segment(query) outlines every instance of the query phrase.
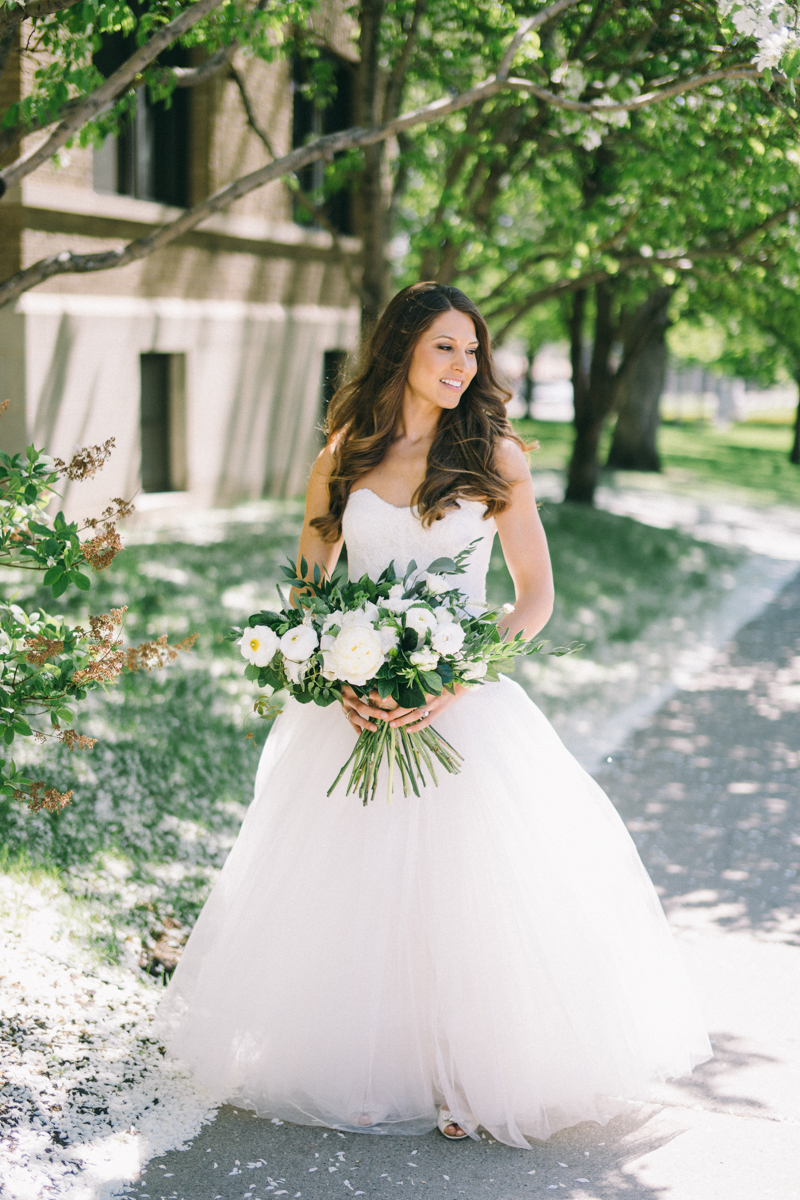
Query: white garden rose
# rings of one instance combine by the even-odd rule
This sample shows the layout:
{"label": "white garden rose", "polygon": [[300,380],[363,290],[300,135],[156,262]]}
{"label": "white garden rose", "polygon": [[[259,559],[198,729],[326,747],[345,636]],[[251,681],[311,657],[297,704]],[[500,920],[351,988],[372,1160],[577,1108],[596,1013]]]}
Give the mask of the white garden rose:
{"label": "white garden rose", "polygon": [[296,685],[300,684],[305,676],[309,665],[308,660],[301,662],[295,661],[284,656],[284,667],[287,677],[291,683]]}
{"label": "white garden rose", "polygon": [[287,631],[280,639],[280,648],[286,659],[296,662],[306,662],[317,648],[319,641],[317,634],[312,626],[303,624]]}
{"label": "white garden rose", "polygon": [[430,609],[417,606],[408,609],[405,615],[405,621],[406,627],[415,629],[420,636],[424,636],[427,631],[436,628],[437,623],[436,618]]}
{"label": "white garden rose", "polygon": [[450,584],[446,576],[439,574],[426,574],[425,580],[427,588],[436,596],[445,592],[449,589]]}
{"label": "white garden rose", "polygon": [[438,625],[432,634],[431,643],[434,649],[441,654],[454,654],[460,650],[465,640],[465,633],[461,626],[453,622]]}
{"label": "white garden rose", "polygon": [[344,613],[339,623],[342,629],[355,625],[373,625],[379,618],[379,612],[375,605],[368,602],[360,608],[351,610]]}
{"label": "white garden rose", "polygon": [[434,614],[439,625],[452,623],[453,619],[453,615],[450,609],[440,605],[433,610]]}
{"label": "white garden rose", "polygon": [[384,653],[387,654],[393,649],[397,647],[399,640],[399,631],[393,626],[389,625],[385,625],[378,628],[378,633]]}
{"label": "white garden rose", "polygon": [[363,686],[375,675],[385,660],[385,655],[378,631],[370,624],[349,624],[340,631],[330,649],[323,653],[323,674],[326,679],[340,679],[354,686]]}
{"label": "white garden rose", "polygon": [[482,678],[486,675],[488,668],[486,662],[478,661],[468,666],[463,672],[463,678],[466,680],[478,680]]}
{"label": "white garden rose", "polygon": [[414,652],[409,655],[409,660],[414,666],[427,671],[435,669],[439,661],[439,655],[432,649],[426,647],[422,649]]}
{"label": "white garden rose", "polygon": [[260,625],[245,630],[239,644],[242,655],[252,664],[258,667],[267,667],[280,646],[277,636],[272,629],[266,626]]}

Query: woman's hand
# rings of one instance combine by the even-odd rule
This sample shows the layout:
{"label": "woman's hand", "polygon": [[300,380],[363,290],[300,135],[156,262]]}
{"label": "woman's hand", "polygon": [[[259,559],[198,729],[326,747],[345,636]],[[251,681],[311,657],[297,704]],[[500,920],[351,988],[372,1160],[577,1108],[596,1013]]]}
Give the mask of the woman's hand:
{"label": "woman's hand", "polygon": [[424,729],[469,690],[457,684],[454,692],[444,691],[441,696],[428,695],[424,706],[413,708],[401,708],[392,697],[381,698],[376,689],[370,692],[367,700],[360,699],[348,684],[342,688],[342,706],[348,722],[357,729],[377,731],[377,721],[389,722],[392,728],[408,726],[412,732]]}
{"label": "woman's hand", "polygon": [[462,696],[470,690],[456,683],[454,692],[446,690],[439,696],[427,695],[425,706],[412,709],[400,709],[391,712],[390,726],[394,728],[409,727],[409,732],[419,732],[431,724],[457,701]]}
{"label": "woman's hand", "polygon": [[361,699],[350,685],[344,685],[342,689],[342,705],[345,716],[350,724],[356,729],[376,731],[378,725],[372,722],[389,721],[389,713],[399,716],[416,710],[400,708],[392,697],[381,698],[377,690],[373,689],[366,700]]}

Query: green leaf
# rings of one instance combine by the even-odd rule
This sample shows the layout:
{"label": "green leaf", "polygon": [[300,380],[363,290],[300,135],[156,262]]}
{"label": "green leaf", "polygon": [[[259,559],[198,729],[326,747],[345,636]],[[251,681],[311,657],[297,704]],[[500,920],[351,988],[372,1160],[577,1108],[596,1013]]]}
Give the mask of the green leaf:
{"label": "green leaf", "polygon": [[23,736],[32,736],[32,730],[26,721],[22,718],[18,718],[13,725],[14,732]]}
{"label": "green leaf", "polygon": [[409,627],[404,630],[401,636],[400,643],[401,649],[407,653],[412,652],[417,649],[419,638],[416,630]]}
{"label": "green leaf", "polygon": [[9,745],[14,742],[15,734],[13,728],[6,728],[3,737],[5,744]]}
{"label": "green leaf", "polygon": [[446,557],[442,557],[433,561],[427,568],[427,573],[434,574],[453,574],[456,570],[456,564],[452,558]]}
{"label": "green leaf", "polygon": [[52,586],[52,593],[54,598],[57,598],[63,594],[67,589],[69,585],[69,579],[66,575],[62,575]]}
{"label": "green leaf", "polygon": [[254,682],[259,679],[261,668],[249,662],[245,669],[245,678]]}
{"label": "green leaf", "polygon": [[436,668],[436,673],[444,684],[447,684],[451,683],[454,677],[454,670],[453,665],[441,659]]}
{"label": "green leaf", "polygon": [[61,564],[55,564],[44,574],[43,583],[46,586],[50,586],[56,582],[64,573],[63,568]]}
{"label": "green leaf", "polygon": [[443,680],[438,671],[429,672],[427,671],[420,671],[420,677],[424,686],[428,692],[436,695],[441,695],[443,688]]}
{"label": "green leaf", "polygon": [[404,681],[399,681],[397,700],[401,707],[412,708],[422,706],[425,702],[425,693],[420,683],[416,681],[412,684],[408,684]]}
{"label": "green leaf", "polygon": [[70,581],[76,585],[81,591],[88,591],[91,587],[91,582],[89,578],[76,570],[70,571]]}

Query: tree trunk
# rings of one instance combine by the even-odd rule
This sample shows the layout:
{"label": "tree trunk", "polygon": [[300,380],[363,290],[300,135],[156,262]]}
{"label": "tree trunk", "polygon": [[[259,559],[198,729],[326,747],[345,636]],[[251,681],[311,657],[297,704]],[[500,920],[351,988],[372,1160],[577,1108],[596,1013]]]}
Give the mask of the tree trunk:
{"label": "tree trunk", "polygon": [[795,378],[798,385],[798,404],[795,417],[794,436],[792,448],[790,452],[789,461],[793,464],[800,465],[800,366],[795,373]]}
{"label": "tree trunk", "polygon": [[660,471],[660,462],[656,442],[660,418],[659,405],[666,377],[667,359],[666,330],[669,324],[667,312],[672,288],[660,288],[649,297],[626,324],[624,331],[624,356],[618,375],[616,402],[618,417],[607,462],[608,468],[641,471]]}
{"label": "tree trunk", "polygon": [[[362,244],[362,333],[366,334],[374,327],[389,298],[390,266],[388,259],[389,211],[390,196],[386,194],[385,165],[385,142],[363,148],[364,169],[358,178],[353,198],[355,231]],[[382,113],[382,87],[380,60],[380,27],[385,8],[385,0],[363,0],[360,7],[359,62],[356,74],[354,124],[364,127],[379,123]]]}
{"label": "tree trunk", "polygon": [[595,289],[596,314],[591,364],[587,375],[583,360],[583,332],[586,291],[576,291],[570,323],[571,353],[574,400],[574,421],[575,433],[565,496],[566,501],[592,505],[599,473],[598,446],[604,423],[612,406],[614,395],[614,378],[609,362],[616,330],[612,315],[613,294],[608,284],[598,284]]}

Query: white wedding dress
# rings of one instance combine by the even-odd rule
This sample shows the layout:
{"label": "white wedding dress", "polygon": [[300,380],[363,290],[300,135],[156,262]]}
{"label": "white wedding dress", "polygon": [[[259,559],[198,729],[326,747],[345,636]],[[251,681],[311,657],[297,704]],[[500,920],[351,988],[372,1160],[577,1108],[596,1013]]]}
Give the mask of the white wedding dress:
{"label": "white wedding dress", "polygon": [[[437,728],[465,757],[461,773],[406,799],[398,782],[390,805],[384,788],[367,808],[341,784],[330,798],[325,793],[353,747],[355,735],[338,705],[322,708],[290,700],[268,737],[257,774],[255,796],[233,849],[187,944],[157,1017],[169,1053],[187,1062],[218,1098],[265,1116],[362,1132],[421,1134],[433,1128],[442,1102],[471,1133],[479,1127],[515,1147],[585,1120],[605,1121],[629,1099],[645,1096],[651,1080],[686,1075],[712,1051],[656,894],[621,819],[602,791],[569,754],[544,716],[516,683],[505,680],[475,688],[437,720]],[[425,565],[482,537],[459,584],[480,604],[496,526],[478,502],[465,502],[425,531],[412,509],[393,507],[367,489],[352,493],[343,519],[351,577],[376,576],[390,563]]]}

